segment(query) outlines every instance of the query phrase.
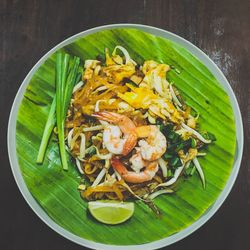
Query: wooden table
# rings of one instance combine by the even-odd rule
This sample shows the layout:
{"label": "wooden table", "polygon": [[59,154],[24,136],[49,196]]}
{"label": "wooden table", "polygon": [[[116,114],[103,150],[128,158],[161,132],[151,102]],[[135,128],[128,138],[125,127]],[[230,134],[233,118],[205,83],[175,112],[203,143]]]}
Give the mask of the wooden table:
{"label": "wooden table", "polygon": [[214,217],[195,233],[180,242],[173,245],[168,248],[173,250],[192,249],[214,249],[241,250],[250,249],[250,126],[250,0],[244,0],[239,1],[233,0],[213,1],[205,0],[199,1],[177,0],[173,1],[155,0],[76,0],[57,0],[53,1],[45,0],[0,0],[0,75],[1,79],[0,90],[0,99],[1,155],[0,208],[2,217],[0,231],[0,248],[13,250],[20,249],[32,250],[57,249],[63,250],[83,248],[63,238],[46,226],[31,210],[22,197],[16,185],[10,169],[7,153],[6,140],[6,131],[9,112],[15,95],[22,81],[33,65],[50,49],[64,39],[78,32],[100,25],[115,23],[142,23],[162,28],[180,35],[193,43],[210,56],[224,73],[236,94],[243,115],[245,134],[245,151],[239,175],[231,193]]}

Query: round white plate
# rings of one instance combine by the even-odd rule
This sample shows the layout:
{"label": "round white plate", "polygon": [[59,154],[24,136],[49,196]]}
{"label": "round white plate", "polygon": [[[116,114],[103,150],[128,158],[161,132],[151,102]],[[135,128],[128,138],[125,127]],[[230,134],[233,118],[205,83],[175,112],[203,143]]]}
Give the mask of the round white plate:
{"label": "round white plate", "polygon": [[[169,245],[180,240],[189,235],[203,225],[208,220],[212,217],[222,204],[228,195],[236,179],[240,166],[243,150],[243,128],[241,115],[237,101],[232,89],[224,75],[212,60],[198,48],[186,40],[170,32],[164,30],[149,26],[134,24],[113,24],[111,25],[101,26],[85,31],[79,33],[65,40],[56,46],[41,58],[31,70],[24,80],[18,91],[13,104],[10,115],[8,127],[8,150],[12,171],[19,189],[27,202],[36,214],[51,228],[63,236],[74,242],[87,247],[95,249],[105,249],[109,250],[116,249],[124,249],[128,250],[133,249],[155,249]],[[19,168],[16,151],[16,120],[19,107],[24,95],[25,90],[29,82],[33,75],[46,59],[52,55],[56,50],[69,44],[82,37],[104,30],[114,28],[135,28],[170,40],[184,47],[206,65],[206,66],[218,80],[228,95],[233,109],[236,126],[236,133],[237,143],[234,164],[229,178],[223,190],[213,205],[196,221],[193,224],[181,231],[164,239],[141,245],[119,246],[114,246],[92,242],[93,241],[86,240],[71,233],[55,223],[45,212],[39,205],[33,197],[27,188]]]}

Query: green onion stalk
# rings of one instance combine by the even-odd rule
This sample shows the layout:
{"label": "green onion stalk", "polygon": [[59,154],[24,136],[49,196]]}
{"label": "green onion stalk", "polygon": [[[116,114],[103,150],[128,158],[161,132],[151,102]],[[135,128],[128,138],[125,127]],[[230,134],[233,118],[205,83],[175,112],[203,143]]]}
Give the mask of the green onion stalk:
{"label": "green onion stalk", "polygon": [[71,61],[69,55],[59,52],[56,56],[56,94],[53,100],[43,134],[37,158],[37,163],[42,163],[44,159],[45,153],[48,143],[51,134],[56,123],[58,132],[59,148],[62,165],[63,169],[66,170],[68,169],[67,155],[66,151],[65,140],[64,141],[65,136],[64,132],[65,122],[67,112],[70,102],[74,86],[79,79],[81,75],[79,72],[80,58],[75,57]]}

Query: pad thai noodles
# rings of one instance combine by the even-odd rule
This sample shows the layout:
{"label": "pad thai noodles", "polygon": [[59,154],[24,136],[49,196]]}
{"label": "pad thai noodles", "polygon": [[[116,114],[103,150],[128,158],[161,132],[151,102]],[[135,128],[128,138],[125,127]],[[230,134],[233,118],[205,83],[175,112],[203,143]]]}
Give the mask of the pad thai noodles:
{"label": "pad thai noodles", "polygon": [[81,80],[74,87],[65,120],[65,139],[66,147],[74,159],[79,172],[88,181],[82,181],[79,187],[82,197],[87,200],[109,199],[122,201],[130,199],[152,200],[159,195],[173,193],[183,180],[191,176],[197,171],[205,189],[205,177],[198,158],[206,155],[205,150],[210,143],[215,140],[214,136],[207,132],[198,132],[198,121],[199,115],[189,106],[185,102],[174,83],[168,81],[168,72],[172,70],[179,74],[178,69],[164,63],[151,60],[146,60],[141,66],[131,58],[127,50],[120,46],[116,46],[111,54],[105,49],[105,57],[85,61]]}

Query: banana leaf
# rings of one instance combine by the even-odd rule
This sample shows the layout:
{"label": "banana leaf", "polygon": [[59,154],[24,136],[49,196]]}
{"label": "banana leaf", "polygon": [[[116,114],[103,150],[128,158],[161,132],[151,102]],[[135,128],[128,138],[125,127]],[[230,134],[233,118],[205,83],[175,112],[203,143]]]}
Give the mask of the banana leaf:
{"label": "banana leaf", "polygon": [[206,130],[214,134],[218,140],[213,144],[209,146],[206,157],[200,159],[206,178],[207,185],[205,191],[202,186],[197,172],[192,178],[180,180],[177,191],[171,195],[163,195],[156,198],[155,202],[163,214],[157,218],[150,208],[140,201],[136,201],[136,206],[134,216],[123,224],[112,226],[102,224],[93,219],[87,211],[87,202],[82,200],[77,189],[80,179],[79,173],[69,156],[69,172],[63,171],[61,166],[56,138],[52,136],[47,151],[43,166],[35,163],[43,131],[55,91],[55,84],[54,80],[55,72],[55,54],[48,58],[33,76],[27,88],[18,113],[16,138],[17,142],[17,153],[21,171],[27,186],[33,196],[50,217],[59,225],[76,235],[95,242],[118,245],[143,244],[164,238],[182,230],[194,222],[213,204],[223,189],[232,169],[236,144],[235,124],[232,109],[229,98],[216,79],[202,63],[185,49],[170,41],[135,29],[113,29],[95,33],[79,39],[63,48],[66,52],[79,57],[83,60],[95,58],[99,55],[104,53],[104,49],[108,47],[111,52],[116,45],[124,46],[128,51],[133,59],[140,64],[145,60],[151,59],[174,66],[177,70],[171,70],[168,75],[169,81],[174,82],[188,104],[194,108],[200,115],[200,131]]}

